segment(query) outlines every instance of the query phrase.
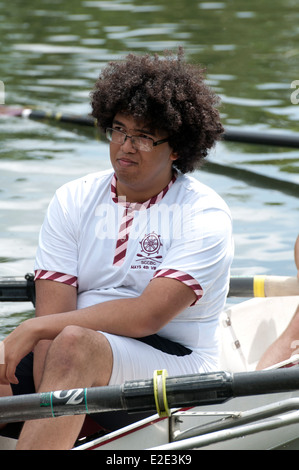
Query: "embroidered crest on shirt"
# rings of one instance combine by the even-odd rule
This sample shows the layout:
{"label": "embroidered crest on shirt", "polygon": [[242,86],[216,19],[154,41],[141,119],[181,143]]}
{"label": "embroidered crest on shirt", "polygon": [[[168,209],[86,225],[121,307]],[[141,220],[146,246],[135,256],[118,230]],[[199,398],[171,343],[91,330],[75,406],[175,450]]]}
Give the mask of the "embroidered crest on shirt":
{"label": "embroidered crest on shirt", "polygon": [[162,255],[159,254],[160,249],[163,245],[161,241],[161,235],[157,235],[154,231],[144,235],[143,239],[139,242],[140,244],[140,252],[137,253],[135,262],[136,264],[131,266],[131,269],[149,269],[156,270],[157,265],[162,262]]}
{"label": "embroidered crest on shirt", "polygon": [[147,256],[152,255],[159,252],[160,248],[162,245],[160,238],[161,236],[156,234],[155,232],[151,232],[151,233],[144,236],[141,242],[139,242],[141,246],[141,251],[146,253]]}

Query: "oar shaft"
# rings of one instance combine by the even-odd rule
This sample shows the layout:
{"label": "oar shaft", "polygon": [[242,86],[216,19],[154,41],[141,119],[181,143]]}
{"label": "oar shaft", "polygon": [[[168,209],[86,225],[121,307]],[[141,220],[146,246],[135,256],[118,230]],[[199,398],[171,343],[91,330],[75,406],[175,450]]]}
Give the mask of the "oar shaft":
{"label": "oar shaft", "polygon": [[[226,141],[255,144],[276,146],[296,148],[299,148],[299,136],[295,134],[287,134],[256,131],[249,131],[226,129],[222,138]],[[38,110],[25,110],[22,115],[31,119],[40,120],[47,119],[76,124],[90,127],[94,127],[97,125],[97,121],[92,116],[84,115],[81,116],[61,113],[49,112]]]}
{"label": "oar shaft", "polygon": [[[150,411],[157,412],[154,388],[154,381],[150,379],[125,382],[122,386],[113,386],[75,389],[0,398],[0,422],[12,422],[63,416],[67,415],[100,413],[124,410],[128,412]],[[224,371],[211,374],[200,374],[166,378],[165,385],[169,407],[193,406],[201,404],[222,402],[231,396],[231,376]]]}
{"label": "oar shaft", "polygon": [[119,410],[124,409],[121,400],[122,396],[120,391],[120,387],[102,387],[101,389],[95,388],[86,389],[82,388],[70,390],[40,393],[6,397],[0,398],[0,422],[10,423],[35,419],[48,418],[70,415],[82,414]]}
{"label": "oar shaft", "polygon": [[[270,132],[235,129],[226,129],[222,138],[226,141],[244,143],[265,145],[296,148],[299,148],[299,135],[295,133]],[[0,115],[17,116],[38,120],[42,120],[46,119],[53,120],[91,127],[96,126],[96,121],[92,116],[86,115],[79,115],[60,113],[27,108],[16,108],[5,106],[0,106]]]}
{"label": "oar shaft", "polygon": [[299,296],[299,279],[295,277],[281,276],[255,276],[251,277],[230,277],[230,284],[229,297],[266,297],[289,296]]}
{"label": "oar shaft", "polygon": [[248,396],[273,393],[280,393],[290,391],[299,390],[299,372],[298,368],[294,367],[292,368],[287,368],[267,370],[262,371],[246,372],[234,374],[234,378],[232,388],[232,392],[234,397]]}
{"label": "oar shaft", "polygon": [[299,148],[299,136],[295,134],[289,134],[269,132],[253,131],[236,130],[230,129],[226,129],[223,138],[227,141],[244,143],[265,145],[287,147],[295,148]]}
{"label": "oar shaft", "polygon": [[[127,382],[121,386],[113,386],[68,390],[0,398],[0,422],[12,422],[70,415],[125,410],[129,412],[148,411],[156,412],[156,401],[154,380],[139,380]],[[225,372],[220,372],[172,377],[165,377],[165,399],[170,408],[216,404],[222,403],[234,397],[250,396],[271,393],[277,393],[299,389],[299,372],[297,368],[285,369],[232,374]]]}
{"label": "oar shaft", "polygon": [[67,114],[63,113],[38,110],[24,109],[21,116],[36,120],[42,120],[46,119],[75,124],[90,127],[96,127],[96,120],[92,116],[84,115],[80,116],[80,115]]}

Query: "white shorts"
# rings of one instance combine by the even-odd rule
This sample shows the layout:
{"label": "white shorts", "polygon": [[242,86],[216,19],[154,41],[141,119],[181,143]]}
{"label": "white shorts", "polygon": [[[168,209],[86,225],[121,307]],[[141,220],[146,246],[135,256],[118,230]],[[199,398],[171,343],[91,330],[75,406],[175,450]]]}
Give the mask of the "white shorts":
{"label": "white shorts", "polygon": [[108,340],[112,349],[113,355],[113,367],[109,385],[115,385],[124,383],[126,381],[152,378],[155,370],[159,370],[166,369],[169,376],[175,376],[208,372],[217,370],[217,364],[204,358],[199,354],[173,342],[155,335],[146,338],[147,343],[143,342],[144,340],[114,335],[105,332],[101,332]]}

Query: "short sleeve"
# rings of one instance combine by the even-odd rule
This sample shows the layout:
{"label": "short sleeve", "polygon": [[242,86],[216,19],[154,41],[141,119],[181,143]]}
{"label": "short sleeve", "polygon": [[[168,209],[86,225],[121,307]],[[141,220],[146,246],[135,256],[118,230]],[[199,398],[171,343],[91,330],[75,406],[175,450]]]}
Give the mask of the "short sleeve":
{"label": "short sleeve", "polygon": [[194,290],[196,296],[196,300],[194,304],[198,304],[203,296],[211,296],[211,291],[216,285],[218,292],[227,293],[228,287],[230,266],[233,258],[232,225],[231,217],[229,212],[220,208],[214,208],[202,209],[194,207],[185,215],[183,219],[177,221],[177,236],[173,240],[170,248],[159,269],[153,277],[170,277],[178,280],[184,283]]}
{"label": "short sleeve", "polygon": [[[67,275],[75,284],[75,279],[78,275],[78,258],[77,237],[78,223],[76,223],[76,214],[74,205],[70,203],[69,196],[62,187],[56,193],[49,205],[39,236],[39,243],[36,255],[35,266],[35,270],[38,274],[40,278],[47,276],[53,280],[66,279],[61,276]],[[57,277],[56,273],[62,275]]]}

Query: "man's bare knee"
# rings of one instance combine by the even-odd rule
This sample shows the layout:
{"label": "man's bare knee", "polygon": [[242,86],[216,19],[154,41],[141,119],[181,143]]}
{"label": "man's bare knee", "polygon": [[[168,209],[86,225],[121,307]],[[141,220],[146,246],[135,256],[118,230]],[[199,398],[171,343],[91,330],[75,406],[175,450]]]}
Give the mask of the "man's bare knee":
{"label": "man's bare knee", "polygon": [[98,350],[102,348],[105,349],[109,344],[105,336],[99,332],[78,326],[74,325],[69,325],[63,329],[53,342],[53,346],[57,350],[59,346],[60,351],[64,351],[66,354],[71,355],[77,358],[82,355],[84,356],[89,353],[89,351],[95,348]]}
{"label": "man's bare knee", "polygon": [[[77,326],[70,325],[65,328],[53,341],[48,353],[45,364],[45,374],[50,375],[56,380],[69,377],[74,379],[74,387],[77,378],[82,379],[82,385],[86,386],[101,385],[106,385],[110,378],[112,366],[112,353],[109,342],[104,335],[98,332]],[[68,388],[72,385],[69,383]]]}
{"label": "man's bare knee", "polygon": [[54,361],[58,362],[60,368],[64,368],[69,369],[73,367],[79,368],[82,362],[85,363],[88,346],[88,330],[82,327],[70,325],[64,328],[60,334],[54,339],[52,344],[49,349],[46,361],[46,367],[48,367],[50,363]]}

